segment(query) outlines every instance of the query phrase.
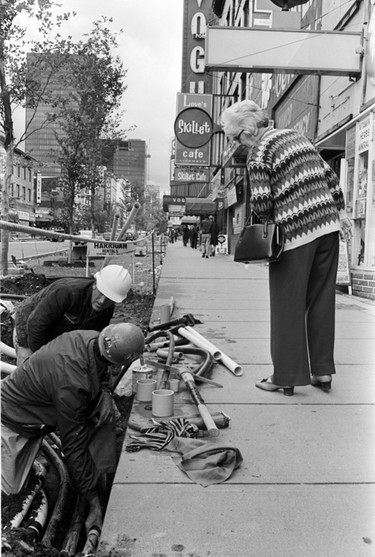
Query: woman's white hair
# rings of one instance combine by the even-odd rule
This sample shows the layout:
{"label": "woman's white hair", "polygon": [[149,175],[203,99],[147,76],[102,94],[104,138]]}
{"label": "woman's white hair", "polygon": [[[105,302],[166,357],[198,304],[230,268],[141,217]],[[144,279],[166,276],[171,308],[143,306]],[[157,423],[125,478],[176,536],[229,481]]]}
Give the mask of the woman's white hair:
{"label": "woman's white hair", "polygon": [[267,126],[269,121],[268,117],[265,111],[258,106],[254,101],[249,100],[245,100],[233,104],[224,111],[221,116],[221,124],[226,135],[231,138],[239,134],[242,129],[252,135],[256,135],[259,128]]}

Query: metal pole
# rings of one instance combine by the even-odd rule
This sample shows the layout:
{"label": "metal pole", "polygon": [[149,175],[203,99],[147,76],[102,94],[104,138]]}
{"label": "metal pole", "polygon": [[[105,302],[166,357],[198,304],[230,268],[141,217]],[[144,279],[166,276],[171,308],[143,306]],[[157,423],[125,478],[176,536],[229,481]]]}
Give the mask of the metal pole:
{"label": "metal pole", "polygon": [[[117,228],[119,220],[120,214],[116,213],[114,216],[111,232],[110,239],[112,241],[114,241],[116,236]],[[101,268],[102,269],[107,265],[111,258],[112,257],[107,255],[104,259]]]}
{"label": "metal pole", "polygon": [[153,292],[154,296],[156,294],[155,277],[155,258],[154,239],[154,230],[151,235],[152,245],[152,265],[153,283]]}
{"label": "metal pole", "polygon": [[118,235],[118,236],[117,240],[120,241],[124,235],[126,231],[127,230],[134,219],[141,206],[137,201],[136,203],[134,203],[133,207],[126,221],[120,231]]}

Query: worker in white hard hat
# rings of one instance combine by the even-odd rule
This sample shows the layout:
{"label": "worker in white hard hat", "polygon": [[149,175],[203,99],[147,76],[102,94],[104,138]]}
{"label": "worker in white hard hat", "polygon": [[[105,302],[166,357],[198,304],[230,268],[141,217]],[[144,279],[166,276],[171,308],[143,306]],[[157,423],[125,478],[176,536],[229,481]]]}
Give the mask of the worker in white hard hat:
{"label": "worker in white hard hat", "polygon": [[58,429],[64,457],[74,483],[82,498],[88,502],[89,508],[86,524],[87,531],[95,525],[101,529],[103,517],[101,506],[98,480],[101,474],[114,472],[117,465],[115,424],[113,410],[102,402],[104,395],[103,384],[111,384],[108,368],[111,363],[123,365],[139,357],[144,351],[144,336],[140,328],[130,323],[120,323],[107,326],[100,332],[78,330],[62,334],[38,350],[2,381],[1,410],[2,428],[1,463],[2,491],[6,494],[18,493],[26,484],[34,461],[37,456],[44,435]]}
{"label": "worker in white hard hat", "polygon": [[131,277],[129,271],[120,265],[108,265],[95,274],[93,278],[68,278],[58,279],[48,286],[26,299],[16,308],[15,317],[14,342],[17,356],[17,364],[20,364],[35,351],[62,333],[74,330],[95,330],[100,331],[109,324],[114,312],[115,303],[121,303],[126,297],[132,285]]}

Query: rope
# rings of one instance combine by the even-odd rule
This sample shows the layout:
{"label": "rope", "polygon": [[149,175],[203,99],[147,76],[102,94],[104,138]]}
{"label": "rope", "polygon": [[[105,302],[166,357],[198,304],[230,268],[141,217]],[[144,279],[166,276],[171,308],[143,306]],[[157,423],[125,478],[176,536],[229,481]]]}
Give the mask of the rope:
{"label": "rope", "polygon": [[145,430],[141,436],[130,435],[130,438],[134,440],[127,444],[126,449],[127,452],[136,452],[144,448],[160,451],[166,447],[175,437],[196,438],[198,434],[198,427],[195,425],[190,423],[184,418],[176,418],[169,420],[163,420],[159,422],[153,420],[155,425]]}

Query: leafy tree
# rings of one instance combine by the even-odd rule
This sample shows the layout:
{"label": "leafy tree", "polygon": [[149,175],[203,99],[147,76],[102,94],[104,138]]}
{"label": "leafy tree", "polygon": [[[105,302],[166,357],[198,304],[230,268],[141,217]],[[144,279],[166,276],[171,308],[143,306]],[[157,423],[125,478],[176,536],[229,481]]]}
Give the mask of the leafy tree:
{"label": "leafy tree", "polygon": [[[5,179],[2,185],[2,218],[7,220],[9,211],[8,193],[13,171],[13,154],[16,146],[38,130],[52,125],[59,147],[54,155],[62,170],[62,183],[65,199],[65,210],[70,230],[73,230],[76,196],[81,188],[89,188],[91,195],[91,225],[94,229],[96,207],[95,194],[102,182],[101,153],[103,139],[119,137],[119,104],[125,88],[123,81],[125,72],[118,57],[113,56],[111,52],[117,45],[117,37],[107,28],[112,19],[103,18],[93,24],[92,31],[77,43],[73,43],[71,37],[63,38],[59,32],[61,25],[75,13],[53,16],[52,8],[60,5],[51,0],[0,0],[0,59],[1,111],[6,153],[6,166]],[[12,111],[17,105],[28,110],[27,126],[21,137],[15,139]],[[25,41],[26,27],[19,24],[19,15],[35,16],[39,24],[38,40]],[[8,233],[3,230],[1,263],[3,275],[8,272]],[[37,111],[42,106],[49,106],[48,111]]]}
{"label": "leafy tree", "polygon": [[94,24],[90,34],[75,46],[75,54],[70,57],[68,73],[63,76],[70,88],[70,99],[62,107],[57,109],[52,117],[55,124],[55,135],[60,148],[57,159],[61,167],[65,186],[64,190],[69,210],[69,222],[73,224],[74,207],[76,195],[81,188],[86,188],[90,191],[91,207],[91,229],[95,228],[95,214],[98,210],[95,203],[95,197],[98,190],[103,185],[102,162],[106,140],[114,140],[124,133],[118,128],[121,117],[119,107],[122,96],[126,88],[123,81],[126,73],[120,60],[111,53],[117,46],[117,36],[108,30],[108,24],[113,21],[104,17]]}
{"label": "leafy tree", "polygon": [[[1,213],[2,219],[8,220],[9,208],[9,194],[14,162],[14,150],[29,134],[34,132],[37,128],[30,125],[26,127],[24,133],[17,139],[14,134],[13,110],[18,107],[25,108],[27,102],[35,114],[39,104],[51,100],[47,85],[49,80],[58,70],[57,65],[61,64],[62,58],[54,59],[50,56],[50,73],[42,84],[37,84],[33,79],[33,73],[28,67],[26,57],[26,48],[32,52],[45,53],[47,57],[52,52],[66,53],[69,49],[69,41],[63,39],[59,33],[59,29],[64,21],[68,20],[72,14],[68,13],[54,16],[51,9],[55,4],[52,0],[0,0],[0,80],[1,94],[0,111],[1,119],[0,124],[4,137],[4,144],[6,155],[4,179],[1,184]],[[18,18],[21,14],[30,19],[33,15],[38,23],[38,33],[39,39],[29,42],[25,40],[26,25],[22,26]],[[8,260],[9,238],[9,232],[2,230],[1,266],[3,275],[8,272]],[[38,124],[38,130],[48,124],[47,119]],[[33,118],[29,121],[35,123]]]}

